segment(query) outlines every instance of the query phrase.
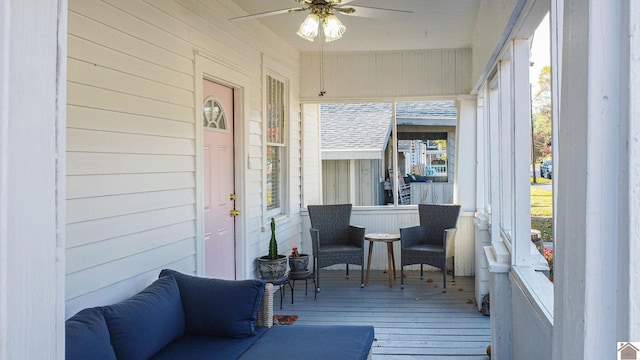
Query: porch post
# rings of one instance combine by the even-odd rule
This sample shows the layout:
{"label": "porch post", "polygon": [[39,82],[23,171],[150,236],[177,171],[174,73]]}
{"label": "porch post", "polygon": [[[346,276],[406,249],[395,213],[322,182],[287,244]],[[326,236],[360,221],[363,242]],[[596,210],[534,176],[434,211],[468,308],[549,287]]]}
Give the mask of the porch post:
{"label": "porch post", "polygon": [[65,199],[66,67],[67,1],[5,0],[0,5],[0,117],[0,359],[64,359],[64,272]]}
{"label": "porch post", "polygon": [[638,118],[640,114],[640,70],[638,65],[640,12],[637,0],[565,0],[561,105],[557,143],[560,168],[554,167],[554,180],[557,184],[557,226],[555,260],[554,359],[582,358],[587,359],[615,358],[617,341],[640,341],[638,273],[640,274],[639,244],[640,224],[640,171]]}
{"label": "porch post", "polygon": [[459,114],[456,129],[456,152],[454,196],[454,203],[460,204],[462,212],[473,212],[477,209],[475,204],[476,196],[475,194],[476,162],[476,98],[459,100],[458,108]]}

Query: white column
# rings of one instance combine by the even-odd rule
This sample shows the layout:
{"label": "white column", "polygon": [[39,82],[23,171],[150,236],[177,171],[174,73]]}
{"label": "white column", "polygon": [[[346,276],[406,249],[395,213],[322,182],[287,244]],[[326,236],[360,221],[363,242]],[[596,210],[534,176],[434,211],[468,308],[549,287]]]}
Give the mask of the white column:
{"label": "white column", "polygon": [[554,167],[554,180],[557,184],[557,191],[554,332],[554,359],[582,358],[587,359],[601,359],[615,357],[617,341],[639,341],[638,306],[638,278],[640,271],[638,261],[639,167],[638,150],[638,96],[638,40],[629,32],[632,28],[637,38],[639,21],[637,0],[565,0],[561,104],[559,124],[558,154],[561,168]]}
{"label": "white column", "polygon": [[531,240],[530,231],[531,227],[530,180],[530,148],[531,134],[529,70],[530,46],[528,39],[518,39],[513,41],[512,54],[512,63],[513,85],[512,89],[513,113],[513,145],[512,160],[513,176],[510,180],[513,184],[512,206],[514,206],[513,231],[512,240],[513,244],[514,260],[513,264],[519,266],[528,266],[531,262]]}
{"label": "white column", "polygon": [[64,359],[64,249],[65,155],[66,63],[67,1],[6,0],[0,3],[0,105],[0,359]]}
{"label": "white column", "polygon": [[486,122],[485,111],[486,109],[484,105],[485,101],[489,98],[486,94],[486,88],[482,88],[476,102],[477,106],[476,115],[476,208],[478,212],[483,213],[486,211],[485,187],[486,167],[486,163],[485,159],[487,150],[485,135]]}
{"label": "white column", "polygon": [[627,143],[632,144],[629,148],[628,168],[630,168],[628,188],[629,212],[628,233],[628,249],[624,249],[629,257],[629,263],[628,268],[622,267],[625,271],[620,277],[622,285],[628,284],[628,305],[623,303],[623,308],[628,306],[627,318],[630,323],[624,324],[620,332],[624,336],[627,331],[624,327],[628,327],[628,338],[634,341],[640,341],[640,290],[640,255],[640,194],[640,147],[638,141],[640,137],[640,62],[636,59],[640,59],[640,2],[632,0],[628,2],[629,8],[624,10],[629,14],[630,41],[629,46],[629,57],[636,60],[629,63],[629,116],[627,120],[629,125]]}
{"label": "white column", "polygon": [[456,153],[455,157],[456,161],[455,168],[454,203],[461,205],[461,212],[474,212],[476,209],[475,199],[476,159],[476,99],[464,99],[459,101],[458,113],[459,112],[456,129]]}

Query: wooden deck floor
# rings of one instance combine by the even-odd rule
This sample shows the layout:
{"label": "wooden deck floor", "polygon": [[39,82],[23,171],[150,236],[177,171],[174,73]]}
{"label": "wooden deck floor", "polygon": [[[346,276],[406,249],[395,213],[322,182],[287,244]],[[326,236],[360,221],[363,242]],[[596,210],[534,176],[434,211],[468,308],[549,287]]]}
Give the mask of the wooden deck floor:
{"label": "wooden deck floor", "polygon": [[292,305],[290,289],[286,288],[283,308],[279,309],[280,293],[274,294],[274,314],[297,315],[299,319],[291,326],[300,325],[327,324],[372,325],[375,329],[375,340],[373,344],[373,360],[407,359],[459,359],[488,360],[485,349],[490,342],[490,318],[479,313],[474,302],[474,277],[457,277],[454,285],[448,276],[447,293],[442,293],[441,273],[425,273],[425,280],[420,280],[419,271],[405,271],[405,287],[401,290],[399,278],[395,282],[393,288],[389,288],[387,273],[372,270],[368,286],[360,288],[360,270],[352,269],[349,279],[345,279],[344,271],[321,270],[321,290],[315,302],[313,295],[313,283],[309,280],[309,293],[305,296],[305,281],[295,282],[294,301]]}

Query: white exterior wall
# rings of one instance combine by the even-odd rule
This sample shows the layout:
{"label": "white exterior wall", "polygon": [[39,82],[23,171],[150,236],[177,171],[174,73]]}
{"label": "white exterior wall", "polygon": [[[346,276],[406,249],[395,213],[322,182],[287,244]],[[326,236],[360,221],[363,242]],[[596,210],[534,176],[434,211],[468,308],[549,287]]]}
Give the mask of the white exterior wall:
{"label": "white exterior wall", "polygon": [[291,190],[285,200],[288,215],[279,219],[278,236],[282,252],[299,243],[300,173],[301,131],[298,104],[298,54],[255,22],[233,25],[225,19],[242,14],[229,0],[204,3],[184,0],[169,2],[151,2],[123,0],[92,1],[72,0],[69,5],[68,110],[67,222],[66,317],[85,307],[115,302],[133,294],[155,279],[162,268],[170,267],[183,272],[201,274],[202,226],[198,202],[201,195],[198,149],[197,83],[202,81],[200,69],[209,77],[232,86],[242,93],[244,104],[236,123],[236,190],[241,196],[235,204],[241,213],[238,223],[239,265],[238,278],[255,278],[255,258],[267,252],[269,235],[266,225],[264,198],[263,85],[265,75],[272,72],[286,79],[290,92],[289,104],[287,176]]}

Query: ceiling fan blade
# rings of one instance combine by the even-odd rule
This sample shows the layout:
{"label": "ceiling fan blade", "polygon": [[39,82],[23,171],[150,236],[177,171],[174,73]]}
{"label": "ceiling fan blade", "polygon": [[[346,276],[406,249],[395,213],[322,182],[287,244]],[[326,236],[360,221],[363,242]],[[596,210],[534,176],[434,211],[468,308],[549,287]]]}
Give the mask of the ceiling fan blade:
{"label": "ceiling fan blade", "polygon": [[[344,14],[353,16],[386,19],[394,18],[395,19],[401,19],[413,13],[412,11],[401,10],[381,8],[374,7],[358,6],[349,6],[344,8],[340,7],[335,7],[334,9]],[[354,9],[356,11],[351,11],[350,9]]]}
{"label": "ceiling fan blade", "polygon": [[275,15],[304,11],[308,10],[308,8],[291,8],[287,9],[284,9],[253,14],[249,15],[232,18],[228,19],[233,21],[236,20],[245,20],[271,16]]}

